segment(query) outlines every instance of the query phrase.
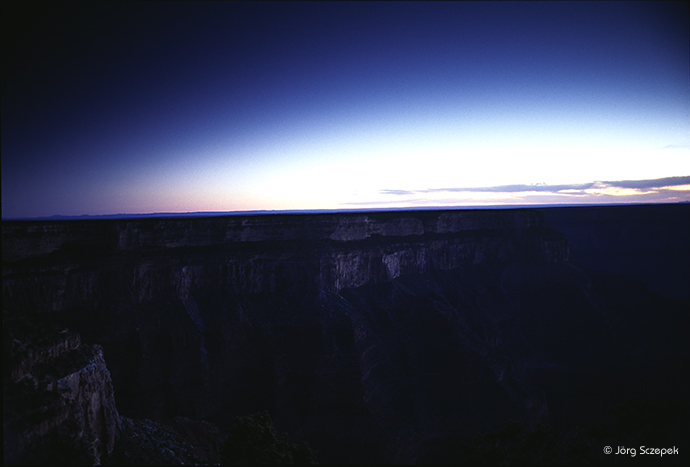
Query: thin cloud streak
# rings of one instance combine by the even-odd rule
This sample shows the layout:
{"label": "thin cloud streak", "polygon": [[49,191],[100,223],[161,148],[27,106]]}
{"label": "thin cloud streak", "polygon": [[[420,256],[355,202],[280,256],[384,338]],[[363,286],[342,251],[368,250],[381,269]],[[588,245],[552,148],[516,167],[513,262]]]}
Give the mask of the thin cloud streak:
{"label": "thin cloud streak", "polygon": [[690,184],[690,176],[680,176],[676,177],[669,177],[651,180],[632,180],[612,182],[602,182],[608,185],[623,188],[635,188],[639,189],[646,188],[662,188],[666,187],[686,185]]}
{"label": "thin cloud streak", "polygon": [[658,189],[677,186],[690,185],[690,176],[680,176],[646,180],[597,181],[581,184],[548,185],[544,184],[530,185],[522,184],[485,187],[465,187],[413,190],[400,190],[394,189],[382,190],[379,194],[388,195],[410,195],[424,193],[451,192],[500,193],[541,192],[572,195],[579,194],[588,194],[586,190],[603,190],[609,188],[617,188],[643,190]]}

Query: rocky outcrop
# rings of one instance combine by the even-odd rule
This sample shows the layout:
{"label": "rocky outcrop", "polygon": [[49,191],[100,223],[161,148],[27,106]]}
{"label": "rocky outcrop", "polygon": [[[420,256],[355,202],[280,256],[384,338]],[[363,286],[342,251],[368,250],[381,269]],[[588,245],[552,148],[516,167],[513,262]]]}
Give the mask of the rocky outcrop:
{"label": "rocky outcrop", "polygon": [[101,457],[110,455],[113,451],[120,423],[115,403],[111,376],[104,362],[102,348],[97,345],[83,345],[78,334],[23,318],[14,318],[3,315],[4,370],[3,386],[4,404],[4,463],[70,463],[91,465],[100,462]]}
{"label": "rocky outcrop", "polygon": [[122,417],[122,426],[116,447],[111,457],[104,459],[103,465],[135,466],[148,465],[220,465],[219,449],[224,437],[215,425],[202,421],[189,420],[183,417],[176,417],[170,420],[158,421],[145,419],[137,420]]}

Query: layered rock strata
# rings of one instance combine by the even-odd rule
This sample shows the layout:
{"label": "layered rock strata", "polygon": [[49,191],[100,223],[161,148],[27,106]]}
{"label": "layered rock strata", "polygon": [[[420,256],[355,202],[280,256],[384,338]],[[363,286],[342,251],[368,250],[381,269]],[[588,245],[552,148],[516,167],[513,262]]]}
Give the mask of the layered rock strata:
{"label": "layered rock strata", "polygon": [[488,212],[480,211],[363,215],[287,215],[198,219],[175,219],[38,222],[22,221],[3,223],[3,300],[8,308],[41,312],[59,311],[97,304],[105,292],[115,291],[118,299],[127,298],[139,304],[164,299],[184,299],[192,290],[211,289],[238,296],[299,290],[338,292],[344,288],[387,282],[401,275],[452,269],[464,264],[524,259],[554,261],[569,260],[568,246],[564,236],[548,228],[541,213],[517,210]]}

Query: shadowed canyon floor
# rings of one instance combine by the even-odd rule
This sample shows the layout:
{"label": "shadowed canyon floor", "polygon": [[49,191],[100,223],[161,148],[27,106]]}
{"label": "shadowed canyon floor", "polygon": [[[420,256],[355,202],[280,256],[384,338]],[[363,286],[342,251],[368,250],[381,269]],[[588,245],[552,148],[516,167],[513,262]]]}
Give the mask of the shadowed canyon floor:
{"label": "shadowed canyon floor", "polygon": [[[130,419],[172,420],[176,417],[213,422],[226,431],[232,418],[268,409],[278,430],[289,434],[292,442],[307,441],[318,453],[322,463],[433,463],[448,459],[448,448],[479,433],[499,428],[509,419],[522,422],[532,429],[542,422],[561,433],[609,417],[609,408],[638,395],[649,401],[677,402],[686,411],[690,296],[681,284],[690,283],[688,246],[690,205],[621,207],[239,216],[208,218],[3,222],[3,312],[52,323],[79,333],[83,341],[100,344],[112,378],[118,413]],[[686,447],[687,426],[666,442]]]}

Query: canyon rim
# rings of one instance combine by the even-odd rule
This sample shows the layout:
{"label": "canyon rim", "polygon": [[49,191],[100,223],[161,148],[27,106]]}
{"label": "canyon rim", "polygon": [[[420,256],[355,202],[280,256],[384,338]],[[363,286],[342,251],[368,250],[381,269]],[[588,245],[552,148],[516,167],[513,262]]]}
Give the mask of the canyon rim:
{"label": "canyon rim", "polygon": [[[55,413],[44,434],[73,420],[91,428],[82,437],[100,460],[117,442],[118,418],[207,420],[226,430],[233,417],[269,410],[277,429],[295,441],[308,441],[324,463],[437,463],[454,445],[480,432],[500,428],[509,419],[533,428],[546,423],[558,432],[606,418],[609,408],[633,397],[687,406],[690,205],[246,215],[194,217],[3,221],[3,317],[51,326],[63,337],[32,349],[22,363],[4,361],[5,404],[15,383],[49,392]],[[56,365],[50,358],[81,352],[84,356],[51,380],[45,366]],[[10,441],[7,427],[19,426],[23,414],[5,411],[5,453]],[[40,436],[28,430],[8,430],[27,443]],[[18,334],[4,335],[5,355]]]}

